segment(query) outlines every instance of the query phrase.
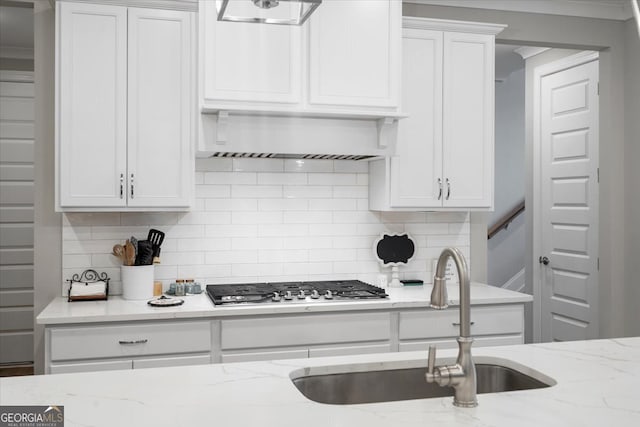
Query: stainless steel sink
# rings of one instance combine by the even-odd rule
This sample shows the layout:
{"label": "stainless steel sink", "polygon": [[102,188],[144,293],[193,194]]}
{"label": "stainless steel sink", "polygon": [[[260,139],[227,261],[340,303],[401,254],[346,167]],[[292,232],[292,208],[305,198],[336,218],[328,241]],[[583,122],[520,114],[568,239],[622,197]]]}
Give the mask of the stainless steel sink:
{"label": "stainless steel sink", "polygon": [[[410,367],[412,368],[376,370],[356,372],[341,372],[317,375],[305,375],[291,379],[298,390],[309,399],[320,403],[333,404],[358,404],[453,396],[453,388],[425,382],[426,367]],[[546,388],[555,385],[555,381],[536,371],[522,367],[537,377],[526,374],[515,368],[493,363],[476,363],[477,383],[477,394]]]}

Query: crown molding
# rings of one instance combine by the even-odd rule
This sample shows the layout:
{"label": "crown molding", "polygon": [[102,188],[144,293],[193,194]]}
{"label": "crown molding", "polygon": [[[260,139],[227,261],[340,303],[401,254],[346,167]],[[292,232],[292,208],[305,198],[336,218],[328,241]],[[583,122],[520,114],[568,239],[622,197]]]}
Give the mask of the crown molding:
{"label": "crown molding", "polygon": [[513,52],[514,52],[520,55],[525,60],[536,55],[537,55],[550,49],[551,48],[545,47],[524,46],[516,48]]}
{"label": "crown molding", "polygon": [[616,20],[624,21],[633,17],[631,2],[623,0],[540,0],[518,1],[490,0],[403,0],[404,3],[409,3],[429,5],[486,9],[531,13],[572,16]]}
{"label": "crown molding", "polygon": [[[69,0],[71,1],[83,3],[96,3],[110,5],[117,5],[131,7],[153,8],[158,9],[180,10],[187,11],[198,11],[198,0]],[[63,1],[61,0],[48,0],[51,2]]]}
{"label": "crown molding", "polygon": [[472,32],[470,33],[496,35],[505,29],[508,25],[461,21],[413,17],[403,17],[403,28],[408,29],[423,29],[443,31]]}

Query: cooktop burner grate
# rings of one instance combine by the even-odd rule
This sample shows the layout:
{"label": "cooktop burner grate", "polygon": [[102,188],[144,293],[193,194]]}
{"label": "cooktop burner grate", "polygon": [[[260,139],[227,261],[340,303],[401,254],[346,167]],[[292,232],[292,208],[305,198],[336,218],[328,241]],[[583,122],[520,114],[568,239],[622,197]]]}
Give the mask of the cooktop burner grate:
{"label": "cooktop burner grate", "polygon": [[215,305],[249,303],[277,303],[282,302],[337,301],[387,298],[387,295],[384,290],[358,280],[336,280],[334,281],[285,282],[263,283],[250,283],[215,285],[206,285],[207,293]]}

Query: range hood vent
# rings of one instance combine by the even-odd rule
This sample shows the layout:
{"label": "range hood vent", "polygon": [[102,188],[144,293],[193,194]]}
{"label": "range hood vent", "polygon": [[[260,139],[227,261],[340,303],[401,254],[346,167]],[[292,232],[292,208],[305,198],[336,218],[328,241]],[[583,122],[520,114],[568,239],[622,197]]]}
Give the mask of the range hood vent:
{"label": "range hood vent", "polygon": [[263,158],[296,159],[361,160],[391,156],[395,154],[398,115],[394,117],[370,117],[302,116],[255,114],[239,111],[219,111],[201,114],[198,141],[197,158]]}
{"label": "range hood vent", "polygon": [[272,153],[241,153],[219,152],[213,152],[209,157],[218,158],[263,158],[286,159],[305,159],[328,160],[366,160],[374,158],[379,156],[367,155],[346,155],[298,154]]}

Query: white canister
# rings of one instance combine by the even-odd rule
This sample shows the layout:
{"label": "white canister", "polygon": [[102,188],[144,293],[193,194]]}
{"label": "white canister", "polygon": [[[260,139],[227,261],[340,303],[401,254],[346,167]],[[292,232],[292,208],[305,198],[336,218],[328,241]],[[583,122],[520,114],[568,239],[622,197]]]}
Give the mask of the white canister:
{"label": "white canister", "polygon": [[153,298],[154,274],[154,265],[130,266],[123,266],[121,268],[121,275],[123,298],[127,300],[145,300]]}

